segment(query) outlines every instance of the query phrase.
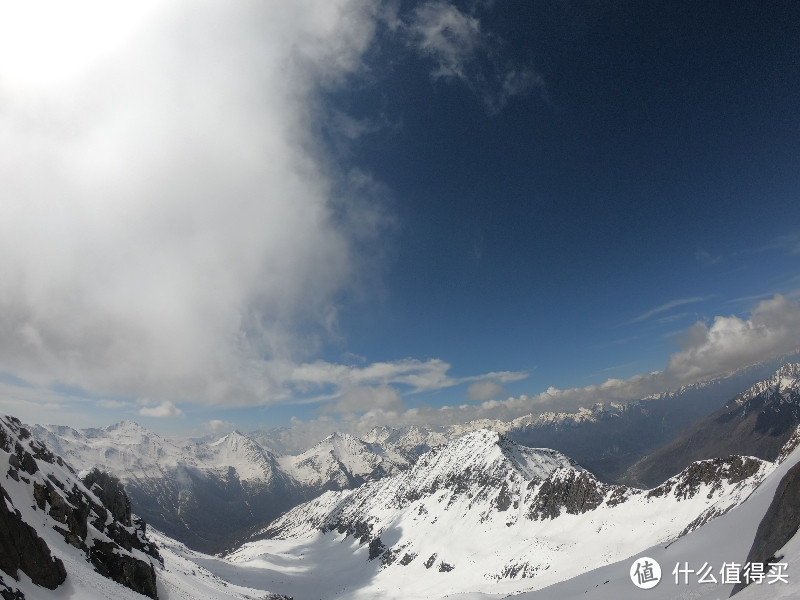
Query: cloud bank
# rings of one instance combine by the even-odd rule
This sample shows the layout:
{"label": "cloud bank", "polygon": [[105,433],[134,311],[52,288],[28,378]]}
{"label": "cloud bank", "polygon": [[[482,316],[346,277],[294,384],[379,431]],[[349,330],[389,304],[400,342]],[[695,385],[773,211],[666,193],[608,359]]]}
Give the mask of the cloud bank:
{"label": "cloud bank", "polygon": [[[8,62],[1,62],[0,146],[7,149],[0,160],[4,199],[0,206],[0,359],[3,369],[38,385],[63,383],[106,394],[180,401],[249,403],[277,401],[288,394],[277,373],[280,363],[310,356],[336,327],[336,295],[355,284],[363,256],[356,251],[379,231],[382,208],[360,193],[358,203],[347,202],[348,180],[340,180],[314,133],[320,91],[337,87],[362,68],[361,57],[373,38],[376,24],[372,2],[354,0],[307,0],[294,2],[168,2],[149,5],[132,26],[113,11],[101,11],[93,25],[119,37],[113,43],[97,38],[91,53],[70,52],[82,40],[61,36],[62,49],[35,37],[26,44],[48,47],[51,61],[72,56],[75,63],[50,70],[43,53],[36,80],[22,81]],[[172,403],[141,410],[165,416]],[[52,29],[41,22],[40,35]]]}
{"label": "cloud bank", "polygon": [[323,94],[341,88],[368,70],[363,61],[381,26],[436,62],[436,78],[461,80],[498,108],[508,95],[507,81],[486,81],[485,71],[475,67],[482,55],[492,55],[492,41],[475,18],[444,2],[424,2],[391,25],[389,6],[364,0],[245,1],[233,4],[176,0],[116,8],[91,0],[76,0],[66,12],[56,1],[45,12],[7,5],[0,8],[0,88],[0,146],[14,150],[0,156],[4,198],[0,206],[0,371],[40,390],[65,387],[126,406],[140,405],[140,415],[158,417],[180,416],[179,404],[192,402],[234,406],[294,402],[330,402],[330,411],[404,410],[401,393],[419,393],[486,378],[500,382],[526,374],[499,373],[454,379],[445,361],[406,359],[355,367],[313,360],[330,339],[338,339],[337,314],[342,298],[362,286],[391,218],[381,200],[384,190],[367,173],[338,166],[320,130],[353,140],[380,127],[373,119],[356,120],[325,106]]}
{"label": "cloud bank", "polygon": [[525,415],[549,412],[569,412],[598,403],[622,402],[643,398],[686,385],[723,376],[739,369],[782,356],[800,353],[800,304],[776,294],[772,299],[761,301],[746,319],[735,315],[715,317],[711,325],[699,321],[687,330],[680,341],[681,349],[671,355],[665,370],[637,375],[627,379],[610,379],[601,384],[565,389],[551,387],[538,394],[496,399],[495,392],[501,390],[499,377],[494,381],[477,381],[468,388],[468,396],[476,403],[439,407],[415,407],[404,410],[375,407],[361,414],[348,414],[337,420],[328,416],[305,422],[296,419],[292,425],[295,442],[299,447],[335,430],[346,431],[359,435],[368,432],[372,427],[389,424],[396,426],[414,425],[445,426],[481,420],[496,420],[509,421]]}

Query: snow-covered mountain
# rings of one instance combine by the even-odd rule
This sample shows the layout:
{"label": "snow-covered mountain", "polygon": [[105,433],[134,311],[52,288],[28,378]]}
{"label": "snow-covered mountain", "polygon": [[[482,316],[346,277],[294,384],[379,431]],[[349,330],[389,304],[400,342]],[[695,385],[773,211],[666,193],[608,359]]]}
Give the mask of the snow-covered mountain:
{"label": "snow-covered mountain", "polygon": [[82,430],[50,425],[30,427],[33,435],[75,464],[88,468],[94,466],[113,473],[123,482],[137,512],[159,530],[197,549],[214,552],[230,547],[253,530],[257,524],[267,522],[298,503],[314,496],[319,490],[308,489],[282,470],[275,455],[241,433],[233,432],[211,442],[172,441],[147,430],[135,423],[126,421],[108,427]]}
{"label": "snow-covered mountain", "polygon": [[445,444],[453,436],[451,432],[446,433],[412,425],[399,428],[393,428],[385,426],[375,427],[362,438],[365,442],[378,445],[386,450],[402,455],[412,465],[424,453],[435,447]]}
{"label": "snow-covered mountain", "polygon": [[284,471],[291,474],[294,479],[307,487],[319,490],[341,490],[356,487],[367,481],[375,480],[408,469],[411,463],[407,457],[390,447],[383,447],[375,443],[371,444],[348,434],[334,433],[298,456],[285,456],[278,459]]}
{"label": "snow-covered mountain", "polygon": [[113,473],[123,481],[137,511],[156,528],[198,550],[217,552],[227,549],[286,510],[327,490],[349,489],[375,479],[407,469],[426,446],[415,441],[411,432],[385,443],[369,443],[347,434],[334,434],[297,456],[277,455],[248,436],[236,431],[214,440],[170,440],[147,430],[136,423],[125,421],[108,427],[80,430],[58,425],[35,425],[30,428],[34,435],[74,464],[102,469]]}
{"label": "snow-covered mountain", "polygon": [[[93,470],[80,477],[76,469],[37,438],[14,417],[0,416],[0,472],[4,473],[0,488],[0,597],[16,600],[139,600],[144,597],[216,600],[289,600],[284,596],[224,581],[190,558],[204,559],[159,532],[147,531],[144,521],[131,513],[130,502],[118,480],[104,472]],[[76,434],[63,429],[62,435],[71,436]]]}
{"label": "snow-covered mountain", "polygon": [[[244,567],[256,565],[277,572],[292,555],[291,569],[320,569],[329,587],[314,592],[326,597],[438,598],[457,593],[506,593],[542,587],[631,555],[656,543],[666,543],[690,532],[744,501],[775,467],[756,458],[736,456],[697,463],[660,486],[647,491],[599,483],[595,477],[558,451],[521,447],[495,432],[480,429],[427,453],[410,470],[362,486],[355,490],[331,491],[284,514],[259,535],[266,538],[247,543],[227,558]],[[285,591],[291,594],[303,591],[289,585]]]}
{"label": "snow-covered mountain", "polygon": [[[776,559],[790,562],[790,572],[800,554],[798,536],[758,541],[758,521],[793,524],[796,503],[786,496],[800,478],[787,483],[785,475],[798,473],[800,429],[786,444],[776,464],[739,456],[698,462],[653,490],[641,490],[605,484],[558,451],[522,447],[495,432],[478,430],[424,454],[412,468],[365,484],[355,490],[330,491],[278,518],[261,534],[275,537],[247,543],[225,558],[196,552],[145,525],[132,514],[126,496],[113,477],[94,471],[79,479],[75,470],[11,418],[0,419],[0,471],[7,471],[0,488],[6,502],[0,503],[0,591],[10,597],[19,590],[30,599],[130,599],[143,597],[113,579],[140,586],[153,581],[159,598],[234,600],[289,598],[265,590],[302,598],[451,598],[491,600],[526,591],[519,598],[586,598],[593,600],[630,597],[637,592],[628,575],[635,556],[653,556],[662,563],[664,581],[648,593],[651,598],[715,598],[727,596],[733,585],[678,585],[671,582],[670,568],[684,560],[696,568],[705,561],[744,563],[751,545],[775,554],[771,545],[789,539]],[[209,444],[207,461],[232,462],[229,453],[254,452],[252,465],[260,454],[239,433]],[[743,598],[796,597],[800,585],[750,586],[741,592]]]}
{"label": "snow-covered mountain", "polygon": [[773,373],[734,396],[721,408],[698,420],[681,432],[669,443],[633,464],[621,478],[623,482],[633,485],[649,485],[659,481],[683,468],[692,461],[718,456],[746,453],[768,460],[775,460],[786,442],[800,423],[800,363],[789,363],[782,366]]}

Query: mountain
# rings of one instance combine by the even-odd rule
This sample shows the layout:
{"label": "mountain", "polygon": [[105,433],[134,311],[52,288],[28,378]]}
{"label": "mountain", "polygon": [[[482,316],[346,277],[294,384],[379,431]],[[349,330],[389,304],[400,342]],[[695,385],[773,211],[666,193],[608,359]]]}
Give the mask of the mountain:
{"label": "mountain", "polygon": [[[718,409],[724,403],[743,390],[768,377],[783,363],[779,361],[771,361],[731,373],[726,376],[625,403],[614,402],[598,403],[590,408],[582,408],[572,413],[547,413],[517,419],[499,431],[522,445],[554,448],[573,458],[604,482],[634,484],[649,487],[655,485],[679,471],[694,460],[711,456],[697,456],[682,462],[669,472],[662,472],[644,481],[623,480],[624,473],[635,463],[671,441],[687,427]],[[720,456],[738,452],[730,451]]]}
{"label": "mountain", "polygon": [[[675,584],[671,567],[685,563],[693,569],[710,560],[717,570],[725,561],[743,564],[751,547],[753,561],[769,554],[791,566],[800,560],[800,538],[796,533],[800,428],[783,446],[774,465],[753,457],[731,456],[697,462],[655,488],[642,490],[604,483],[557,450],[526,448],[493,431],[475,431],[425,453],[413,467],[366,483],[354,490],[332,490],[276,519],[257,538],[223,557],[199,553],[149,527],[131,511],[131,503],[117,478],[97,470],[79,472],[15,419],[0,416],[0,494],[0,597],[21,599],[130,600],[143,597],[231,600],[306,598],[465,598],[487,600],[519,593],[519,598],[605,600],[637,593],[629,577],[631,562],[640,555],[661,561],[664,581],[648,592],[650,598],[719,598],[729,594],[733,584]],[[237,432],[197,447],[190,455],[205,465],[237,463],[245,480],[263,480],[271,471],[270,453]],[[791,582],[747,587],[739,593],[744,600],[797,596],[800,587]],[[320,452],[362,447],[343,436],[335,436]],[[132,442],[144,440],[140,428],[125,424],[112,428]],[[151,443],[151,457],[168,455],[146,434]],[[76,438],[75,432],[61,431],[62,438]],[[107,434],[92,433],[96,443]]]}
{"label": "mountain", "polygon": [[297,456],[284,456],[279,459],[282,469],[303,485],[319,491],[348,489],[359,486],[367,481],[375,480],[408,468],[412,462],[406,456],[390,447],[383,447],[376,443],[371,444],[348,434],[334,433],[308,450]]}
{"label": "mountain", "polygon": [[444,433],[412,425],[399,428],[393,428],[385,426],[375,427],[362,439],[366,442],[378,445],[387,451],[396,453],[404,457],[409,464],[413,464],[421,455],[435,447],[445,444],[450,438],[455,437],[451,431],[449,436]]}
{"label": "mountain", "polygon": [[[34,435],[14,417],[0,416],[0,472],[4,473],[0,486],[0,597],[9,600],[140,600],[144,597],[216,600],[292,600],[285,596],[268,592],[265,588],[241,585],[222,580],[199,563],[213,561],[213,557],[194,552],[159,532],[147,528],[143,520],[131,512],[131,503],[119,480],[105,472],[90,469],[81,478],[77,470]],[[142,433],[128,423],[114,429],[125,431],[130,439],[139,438]],[[62,429],[60,433],[65,437],[75,436],[74,430]]]}
{"label": "mountain", "polygon": [[[508,593],[543,587],[633,554],[656,543],[669,543],[741,504],[775,467],[756,458],[735,456],[696,463],[652,490],[641,490],[602,483],[576,463],[557,451],[524,447],[495,432],[480,429],[424,454],[410,470],[363,485],[355,490],[330,491],[276,519],[253,540],[226,557],[244,569],[258,565],[272,581],[282,580],[284,593],[321,597],[437,598],[456,593]],[[290,575],[294,572],[307,578],[312,570],[318,587]]]}
{"label": "mountain", "polygon": [[[514,596],[515,600],[617,600],[621,598],[646,597],[650,600],[674,600],[678,598],[697,600],[718,600],[731,595],[736,577],[743,578],[749,550],[757,536],[759,525],[771,511],[770,507],[782,494],[780,490],[788,473],[796,468],[800,460],[800,451],[789,441],[771,472],[744,502],[696,530],[674,541],[653,545],[619,561],[599,567],[573,578],[544,588]],[[796,568],[800,561],[800,536],[796,535],[777,553],[788,566],[788,580],[769,583],[767,579],[761,584],[751,584],[733,597],[737,600],[773,600],[779,598],[787,599],[800,597],[800,579],[794,577]],[[635,559],[647,557],[660,563],[662,574],[661,583],[646,591],[636,588],[632,582],[630,572]],[[725,564],[733,569],[734,576],[723,576]],[[489,600],[489,596],[473,595],[470,600]],[[707,572],[706,578],[701,582],[701,572]],[[676,567],[689,573],[675,573]]]}
{"label": "mountain", "polygon": [[230,547],[261,523],[267,522],[289,508],[316,495],[317,490],[306,489],[281,469],[276,456],[239,432],[233,432],[215,441],[177,443],[157,435],[132,422],[123,422],[104,428],[93,428],[80,431],[62,426],[32,426],[31,432],[70,461],[88,468],[93,466],[111,472],[123,482],[137,513],[162,532],[200,550],[215,552]]}
{"label": "mountain", "polygon": [[748,454],[771,461],[775,459],[800,422],[800,363],[790,363],[781,367],[771,375],[730,399],[723,407],[697,421],[682,432],[671,442],[632,465],[620,479],[624,484],[648,486],[679,471],[692,461],[732,454]]}
{"label": "mountain", "polygon": [[297,456],[276,454],[237,430],[217,439],[173,441],[149,431],[134,422],[125,421],[107,427],[80,430],[58,425],[35,425],[30,428],[35,436],[73,463],[110,471],[123,482],[137,512],[157,529],[197,550],[208,552],[219,552],[230,548],[285,511],[328,490],[350,489],[372,480],[407,469],[425,446],[415,442],[412,432],[393,437],[384,444],[366,442],[347,434],[334,434]]}
{"label": "mountain", "polygon": [[83,563],[114,582],[150,598],[157,598],[155,566],[160,559],[158,549],[147,537],[144,523],[131,515],[130,503],[119,481],[105,473],[91,471],[82,478],[59,456],[55,455],[14,418],[0,416],[0,458],[5,477],[0,488],[3,498],[0,507],[0,568],[10,578],[0,577],[1,595],[11,598],[26,593],[16,585],[19,581],[24,589],[31,589],[26,583],[53,591],[63,584],[75,563]]}

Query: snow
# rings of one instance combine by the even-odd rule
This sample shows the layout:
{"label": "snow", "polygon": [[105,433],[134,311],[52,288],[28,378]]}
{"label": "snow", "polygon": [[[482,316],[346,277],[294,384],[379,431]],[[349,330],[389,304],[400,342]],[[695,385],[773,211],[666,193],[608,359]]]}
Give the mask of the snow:
{"label": "snow", "polygon": [[[545,477],[553,481],[585,472],[559,453],[518,447],[490,431],[477,431],[423,457],[410,471],[347,492],[329,493],[292,511],[271,525],[281,539],[262,540],[246,544],[221,561],[206,566],[215,573],[230,577],[230,562],[239,565],[249,585],[258,585],[297,597],[338,598],[432,599],[450,597],[491,598],[545,587],[580,575],[590,570],[674,541],[692,521],[709,509],[721,513],[742,502],[775,466],[760,461],[754,481],[703,485],[693,497],[679,500],[674,492],[650,497],[647,493],[628,491],[627,501],[612,507],[607,503],[582,514],[562,514],[554,519],[531,520],[526,515]],[[372,533],[396,553],[391,564],[381,565],[381,558],[367,561],[368,545],[335,530],[336,523],[361,522],[372,526]],[[504,511],[497,510],[497,492],[504,484],[519,504]],[[454,479],[465,472],[476,474],[465,490],[455,491],[467,481]],[[444,562],[454,567],[450,572],[439,571]],[[408,494],[411,490],[426,491],[419,498]],[[488,477],[488,489],[475,484]],[[415,556],[404,566],[400,558]],[[614,491],[607,485],[605,501]],[[325,534],[317,528],[333,525]],[[681,547],[680,540],[669,547]],[[435,555],[431,565],[424,564]]]}
{"label": "snow", "polygon": [[[706,562],[713,566],[719,580],[719,570],[725,562],[744,564],[758,526],[773,498],[778,484],[787,471],[800,460],[800,448],[793,451],[783,462],[776,466],[763,482],[745,502],[693,532],[671,543],[661,543],[641,550],[620,561],[591,571],[580,576],[529,594],[514,596],[519,600],[614,600],[636,596],[640,592],[629,579],[629,569],[634,559],[639,556],[652,557],[660,563],[663,573],[661,583],[646,592],[648,600],[664,600],[681,598],[699,600],[728,598],[734,585],[698,583],[690,578],[689,585],[675,584],[672,572],[677,563],[688,563],[690,567],[698,568]],[[788,551],[784,561],[789,563],[789,585],[781,584],[750,586],[735,596],[736,600],[766,600],[772,598],[800,596],[800,573],[792,572],[800,563],[800,539],[796,536],[787,545]],[[493,596],[452,596],[461,600],[487,600]]]}
{"label": "snow", "polygon": [[[69,490],[76,486],[85,493],[93,495],[66,465],[37,460],[38,470],[33,475],[19,471],[20,481],[16,481],[6,475],[2,482],[2,487],[10,497],[6,501],[12,510],[18,510],[23,521],[32,526],[49,547],[51,554],[62,561],[67,571],[67,579],[54,591],[36,585],[20,570],[18,581],[3,573],[3,578],[7,585],[22,591],[29,600],[142,600],[143,596],[97,573],[87,560],[85,552],[67,543],[62,535],[55,531],[54,526],[64,527],[44,511],[37,509],[33,493],[33,483],[43,484],[46,480],[59,483]],[[192,556],[205,556],[189,552],[180,544],[151,529],[148,536],[158,544],[164,563],[163,567],[151,557],[135,549],[131,552],[136,558],[150,562],[155,567],[159,598],[169,600],[251,600],[265,597],[268,593],[266,589],[241,586],[224,581],[191,561]],[[23,439],[15,434],[15,428],[6,417],[0,416],[0,425],[13,442],[28,448],[34,443],[33,439]],[[90,547],[97,538],[109,542],[108,537],[89,523],[86,544]],[[0,449],[0,473],[8,473],[10,454]],[[125,436],[131,439],[132,429],[121,423],[116,429],[125,431]],[[59,484],[54,489],[59,493]]]}
{"label": "snow", "polygon": [[303,485],[321,488],[327,484],[333,484],[340,488],[351,487],[353,479],[366,480],[378,469],[386,473],[394,473],[409,467],[410,463],[405,457],[389,448],[383,448],[375,444],[370,444],[349,434],[334,433],[308,450],[297,456],[283,456],[278,459],[281,469]]}

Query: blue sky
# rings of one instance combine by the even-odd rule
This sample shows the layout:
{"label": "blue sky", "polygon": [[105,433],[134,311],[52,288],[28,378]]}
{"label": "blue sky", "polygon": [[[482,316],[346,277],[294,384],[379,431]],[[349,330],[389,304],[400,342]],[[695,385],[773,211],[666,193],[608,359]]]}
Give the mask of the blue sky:
{"label": "blue sky", "polygon": [[337,427],[359,431],[373,424],[450,423],[476,418],[501,418],[646,395],[791,351],[800,345],[800,202],[800,47],[797,4],[660,2],[633,4],[500,1],[363,2],[356,0],[228,3],[148,2],[120,8],[86,0],[66,11],[54,2],[46,12],[0,3],[0,137],[5,200],[0,205],[0,392],[4,409],[27,420],[101,426],[128,417],[165,432],[297,424],[316,432]]}

